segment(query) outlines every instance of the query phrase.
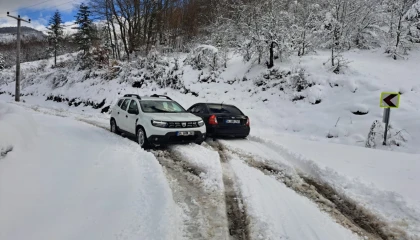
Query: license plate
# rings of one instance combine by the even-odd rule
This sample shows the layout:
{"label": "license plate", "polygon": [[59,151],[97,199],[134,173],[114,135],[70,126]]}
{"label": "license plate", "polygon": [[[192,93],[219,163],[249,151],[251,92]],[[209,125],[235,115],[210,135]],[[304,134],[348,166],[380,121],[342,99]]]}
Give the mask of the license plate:
{"label": "license plate", "polygon": [[240,120],[226,120],[226,123],[235,124],[240,124]]}
{"label": "license plate", "polygon": [[193,136],[194,135],[194,131],[184,131],[180,132],[177,132],[177,136]]}

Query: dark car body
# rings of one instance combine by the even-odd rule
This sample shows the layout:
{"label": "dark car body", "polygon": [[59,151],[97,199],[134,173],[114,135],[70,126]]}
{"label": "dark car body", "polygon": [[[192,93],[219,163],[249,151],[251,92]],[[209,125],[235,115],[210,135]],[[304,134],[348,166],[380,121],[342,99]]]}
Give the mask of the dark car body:
{"label": "dark car body", "polygon": [[196,115],[200,117],[204,120],[207,130],[207,136],[214,137],[233,137],[244,138],[248,136],[250,132],[249,118],[240,110],[236,106],[219,103],[197,103],[190,107],[187,111]]}

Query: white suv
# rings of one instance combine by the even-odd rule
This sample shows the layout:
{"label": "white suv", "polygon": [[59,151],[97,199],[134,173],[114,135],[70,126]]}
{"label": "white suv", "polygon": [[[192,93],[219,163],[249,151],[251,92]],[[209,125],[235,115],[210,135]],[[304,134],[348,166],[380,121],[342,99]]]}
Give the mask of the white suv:
{"label": "white suv", "polygon": [[206,127],[204,122],[201,118],[189,113],[179,104],[166,96],[156,94],[149,97],[141,97],[135,94],[126,94],[124,97],[119,99],[116,105],[112,108],[110,121],[111,131],[117,134],[122,133],[128,135],[135,136],[140,146],[145,148],[147,145],[158,146],[164,144],[182,142],[193,142],[200,144],[205,140],[206,134]]}

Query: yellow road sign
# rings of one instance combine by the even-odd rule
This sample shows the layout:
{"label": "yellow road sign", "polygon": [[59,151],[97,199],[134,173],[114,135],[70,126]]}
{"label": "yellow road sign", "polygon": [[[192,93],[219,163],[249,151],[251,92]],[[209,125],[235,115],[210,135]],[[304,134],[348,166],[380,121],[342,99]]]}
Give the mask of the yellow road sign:
{"label": "yellow road sign", "polygon": [[399,108],[400,100],[400,94],[397,92],[382,92],[381,94],[380,103],[380,107],[383,108]]}

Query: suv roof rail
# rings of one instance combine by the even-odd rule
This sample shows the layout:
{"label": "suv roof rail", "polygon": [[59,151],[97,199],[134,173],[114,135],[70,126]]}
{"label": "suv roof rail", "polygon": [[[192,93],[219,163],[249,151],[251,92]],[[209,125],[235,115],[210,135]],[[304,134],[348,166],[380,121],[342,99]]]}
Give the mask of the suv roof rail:
{"label": "suv roof rail", "polygon": [[125,94],[124,97],[134,97],[140,100],[141,100],[141,97],[139,95],[135,94]]}
{"label": "suv roof rail", "polygon": [[171,98],[165,95],[162,95],[154,94],[149,97],[152,97],[157,98],[161,97],[165,98],[169,100],[173,100]]}

